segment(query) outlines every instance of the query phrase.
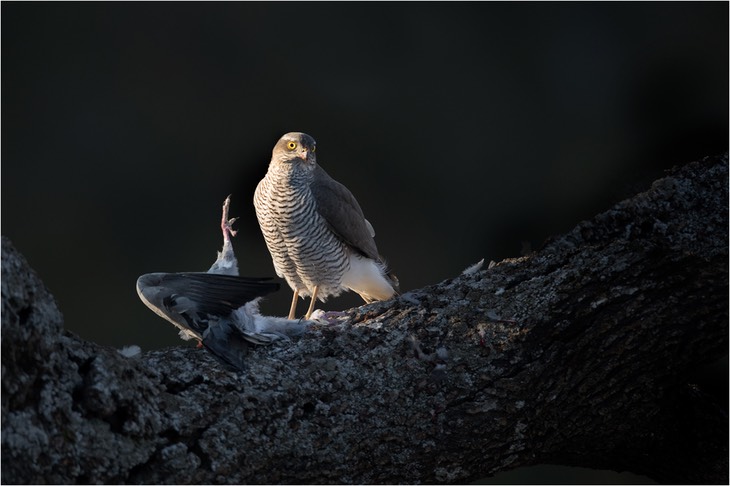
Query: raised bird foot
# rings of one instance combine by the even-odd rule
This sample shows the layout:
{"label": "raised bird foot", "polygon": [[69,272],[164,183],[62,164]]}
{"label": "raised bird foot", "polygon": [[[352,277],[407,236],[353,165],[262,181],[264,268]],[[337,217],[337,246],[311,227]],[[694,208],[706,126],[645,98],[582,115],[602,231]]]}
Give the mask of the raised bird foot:
{"label": "raised bird foot", "polygon": [[239,218],[228,218],[228,215],[230,203],[230,194],[225,200],[223,205],[222,212],[221,229],[223,234],[224,242],[229,241],[231,237],[236,237],[237,231],[232,228],[233,223]]}

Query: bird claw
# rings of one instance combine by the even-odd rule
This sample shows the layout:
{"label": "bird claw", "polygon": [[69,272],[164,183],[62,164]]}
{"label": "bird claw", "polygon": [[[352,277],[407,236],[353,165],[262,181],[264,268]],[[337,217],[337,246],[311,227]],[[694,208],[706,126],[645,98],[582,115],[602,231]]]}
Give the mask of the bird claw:
{"label": "bird claw", "polygon": [[341,318],[349,316],[346,312],[338,311],[324,311],[320,309],[315,309],[310,316],[310,320],[318,322],[325,323],[330,325],[339,323],[342,319]]}
{"label": "bird claw", "polygon": [[224,233],[224,236],[226,231],[230,234],[230,236],[234,237],[237,235],[237,231],[232,228],[233,223],[239,219],[237,216],[226,221],[222,222],[222,229]]}

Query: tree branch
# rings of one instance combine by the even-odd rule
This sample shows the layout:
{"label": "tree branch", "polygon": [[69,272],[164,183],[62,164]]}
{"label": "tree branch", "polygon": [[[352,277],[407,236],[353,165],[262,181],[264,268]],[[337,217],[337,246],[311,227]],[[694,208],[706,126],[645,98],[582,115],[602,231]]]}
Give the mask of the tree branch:
{"label": "tree branch", "polygon": [[466,482],[519,466],[547,463],[630,470],[664,482],[728,483],[727,414],[706,393],[687,382],[690,370],[728,353],[728,155],[692,163],[655,182],[649,189],[546,243],[540,251],[400,296],[394,300],[349,310],[350,321],[334,327],[317,327],[296,343],[255,348],[249,355],[247,373],[227,372],[205,351],[181,346],[126,358],[114,350],[81,340],[62,328],[62,318],[50,293],[7,239],[2,240],[2,469],[3,482],[246,483],[329,483]]}

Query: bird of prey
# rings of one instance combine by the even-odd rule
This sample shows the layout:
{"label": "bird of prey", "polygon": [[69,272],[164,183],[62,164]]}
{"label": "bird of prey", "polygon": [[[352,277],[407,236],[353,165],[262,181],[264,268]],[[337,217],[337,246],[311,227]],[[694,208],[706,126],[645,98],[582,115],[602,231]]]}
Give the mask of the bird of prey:
{"label": "bird of prey", "polygon": [[244,358],[250,344],[268,344],[277,339],[301,335],[310,323],[305,321],[297,321],[261,315],[258,310],[258,300],[263,296],[278,290],[280,285],[269,278],[251,278],[238,276],[238,266],[231,240],[236,233],[231,226],[235,219],[228,219],[230,196],[224,201],[221,225],[224,243],[215,261],[207,272],[151,273],[140,276],[136,284],[138,294],[143,303],[153,311],[179,328],[180,338],[187,340],[193,338],[198,340],[223,363],[239,370],[244,369]]}
{"label": "bird of prey", "polygon": [[367,302],[386,300],[395,295],[398,283],[397,278],[389,272],[375,245],[373,227],[365,218],[359,204],[348,189],[328,175],[316,162],[316,141],[305,133],[294,132],[283,135],[275,145],[266,176],[259,183],[254,194],[254,205],[259,223],[278,276],[286,279],[294,293],[288,319],[294,319],[298,297],[312,296],[305,320],[310,318],[317,298],[323,301],[330,296],[336,296],[346,289],[354,290]]}

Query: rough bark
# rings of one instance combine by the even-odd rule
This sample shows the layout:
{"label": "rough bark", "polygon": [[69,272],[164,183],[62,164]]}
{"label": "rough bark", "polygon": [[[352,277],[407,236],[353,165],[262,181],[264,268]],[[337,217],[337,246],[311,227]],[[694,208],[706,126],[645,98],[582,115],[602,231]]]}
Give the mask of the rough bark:
{"label": "rough bark", "polygon": [[126,358],[113,349],[86,342],[63,330],[61,316],[50,293],[7,239],[2,240],[2,474],[3,482],[236,483],[336,483],[465,482],[520,466],[551,463],[634,471],[664,482],[728,483],[728,413],[686,378],[694,368],[728,353],[728,164],[726,155],[692,163],[655,182],[649,189],[546,243],[538,252],[406,294],[394,300],[349,310],[350,320],[342,325],[316,328],[295,343],[256,348],[249,355],[249,370],[239,374],[225,370],[206,351],[182,346]]}

